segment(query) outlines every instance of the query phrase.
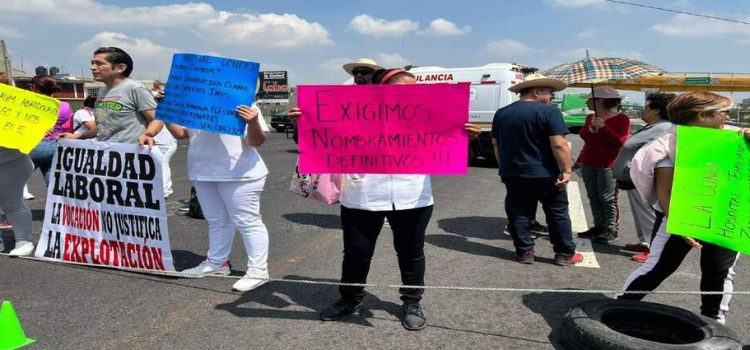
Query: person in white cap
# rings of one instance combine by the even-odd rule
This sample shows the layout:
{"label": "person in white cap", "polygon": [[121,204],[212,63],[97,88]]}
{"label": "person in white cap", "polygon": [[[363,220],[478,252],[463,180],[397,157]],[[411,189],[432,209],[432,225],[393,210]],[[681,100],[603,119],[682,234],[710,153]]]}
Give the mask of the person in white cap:
{"label": "person in white cap", "polygon": [[536,210],[537,203],[541,202],[546,218],[555,255],[554,260],[555,264],[563,266],[583,261],[582,254],[576,253],[576,245],[572,238],[571,221],[569,216],[567,195],[565,188],[572,174],[572,163],[569,146],[564,136],[569,132],[563,121],[562,115],[559,109],[549,104],[554,97],[554,93],[566,89],[566,84],[561,81],[547,78],[541,74],[535,73],[528,76],[525,81],[509,88],[509,90],[520,94],[520,100],[498,110],[493,118],[492,135],[493,146],[499,166],[499,173],[506,188],[505,208],[519,263],[532,264],[535,256],[534,243],[530,231],[530,223]]}
{"label": "person in white cap", "polygon": [[594,110],[594,114],[589,114],[579,135],[585,141],[575,166],[580,167],[594,221],[594,227],[577,235],[582,238],[590,238],[594,243],[609,244],[618,238],[619,213],[617,189],[614,171],[615,161],[623,146],[630,134],[630,121],[627,115],[619,111],[622,98],[614,88],[607,86],[598,86],[593,89],[593,95],[589,95],[587,103],[589,109]]}

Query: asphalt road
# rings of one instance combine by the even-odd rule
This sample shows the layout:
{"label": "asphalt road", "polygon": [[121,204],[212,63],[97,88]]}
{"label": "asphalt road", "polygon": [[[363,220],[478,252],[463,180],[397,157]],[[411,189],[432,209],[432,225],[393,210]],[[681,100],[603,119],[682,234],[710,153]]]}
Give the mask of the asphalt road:
{"label": "asphalt road", "polygon": [[[370,289],[363,315],[340,322],[319,322],[317,312],[337,299],[336,287],[273,282],[245,294],[229,291],[234,280],[217,278],[190,279],[168,278],[97,268],[69,266],[0,256],[0,299],[12,300],[28,336],[38,341],[29,349],[165,349],[304,348],[308,349],[391,348],[560,349],[555,331],[568,308],[581,301],[612,296],[592,294],[426,291],[423,302],[429,326],[421,332],[404,331],[397,318],[400,303],[396,289]],[[625,194],[620,194],[622,220],[621,237],[613,246],[594,245],[593,252],[599,267],[558,267],[552,263],[553,254],[548,239],[539,238],[537,248],[539,258],[533,266],[515,263],[511,239],[500,234],[505,223],[503,202],[504,190],[493,168],[481,162],[470,167],[468,177],[433,176],[435,208],[426,239],[427,285],[565,289],[594,289],[617,290],[637,265],[621,247],[636,240]],[[327,206],[296,196],[287,190],[296,155],[294,142],[275,132],[260,150],[271,172],[262,199],[263,218],[270,231],[269,273],[276,278],[338,281],[340,271],[342,244],[337,206]],[[172,162],[175,193],[169,204],[169,227],[176,268],[183,269],[203,261],[207,247],[207,223],[178,214],[179,200],[188,197],[190,185],[186,178],[185,147],[183,143]],[[400,283],[390,229],[383,230],[368,280],[373,283]],[[692,252],[678,271],[662,285],[661,290],[698,290],[699,282],[698,253]],[[727,324],[750,344],[750,297],[735,296]],[[42,177],[36,172],[29,186],[37,198],[28,202],[35,215],[34,234],[39,237],[45,197]],[[671,295],[651,295],[646,300],[679,306],[697,313],[700,303],[699,296]],[[241,240],[236,236],[231,260],[237,276],[243,274],[245,259]],[[735,290],[750,290],[750,282],[746,276],[747,259],[738,263]],[[575,150],[580,150],[581,140],[575,135],[570,137]],[[580,193],[584,203],[573,204],[586,207],[585,193]]]}

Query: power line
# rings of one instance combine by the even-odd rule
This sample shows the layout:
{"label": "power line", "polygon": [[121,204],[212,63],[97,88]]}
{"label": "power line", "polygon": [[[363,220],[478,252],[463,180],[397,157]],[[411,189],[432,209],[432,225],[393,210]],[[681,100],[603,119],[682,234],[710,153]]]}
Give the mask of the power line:
{"label": "power line", "polygon": [[657,10],[667,12],[687,15],[711,19],[740,24],[750,25],[750,22],[743,21],[731,19],[708,15],[677,10],[670,9],[654,6],[646,5],[624,1],[618,0],[603,0],[607,2],[633,6]]}
{"label": "power line", "polygon": [[26,50],[21,49],[14,47],[7,46],[7,48],[12,50],[15,51],[23,52],[27,54],[48,60],[53,61],[51,62],[63,63],[73,65],[76,67],[82,67],[84,66],[79,63],[75,63],[70,61],[61,60],[53,57],[40,54]]}

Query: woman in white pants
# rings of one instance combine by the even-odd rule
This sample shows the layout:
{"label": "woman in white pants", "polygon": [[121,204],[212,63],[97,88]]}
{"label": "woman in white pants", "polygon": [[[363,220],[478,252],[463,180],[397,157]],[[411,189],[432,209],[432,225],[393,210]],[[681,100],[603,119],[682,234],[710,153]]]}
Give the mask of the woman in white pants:
{"label": "woman in white pants", "polygon": [[162,165],[163,187],[164,198],[166,199],[173,194],[170,163],[172,156],[177,152],[177,143],[175,139],[165,127],[154,137],[155,147],[161,151],[163,155]]}
{"label": "woman in white pants", "polygon": [[232,289],[238,291],[249,291],[267,282],[268,232],[260,216],[260,199],[268,171],[256,148],[263,144],[269,129],[257,107],[237,106],[237,115],[247,122],[245,135],[241,137],[187,128],[174,124],[166,124],[169,130],[176,139],[190,138],[188,153],[188,177],[193,181],[202,210],[209,227],[209,245],[206,261],[193,268],[182,271],[184,277],[202,277],[208,275],[229,275],[230,271],[228,261],[232,246],[235,229],[239,231],[243,239],[248,259],[246,275],[233,285]]}

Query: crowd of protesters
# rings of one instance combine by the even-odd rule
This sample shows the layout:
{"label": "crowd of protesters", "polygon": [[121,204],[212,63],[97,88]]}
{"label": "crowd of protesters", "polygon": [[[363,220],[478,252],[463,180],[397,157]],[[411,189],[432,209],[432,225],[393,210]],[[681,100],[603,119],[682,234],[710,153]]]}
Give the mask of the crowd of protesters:
{"label": "crowd of protesters", "polygon": [[[565,89],[566,83],[534,73],[508,90],[519,94],[519,100],[496,111],[492,126],[492,139],[500,180],[506,188],[505,209],[507,220],[506,232],[512,237],[519,263],[534,264],[536,251],[531,231],[548,230],[554,253],[554,264],[565,266],[583,262],[573,237],[566,187],[577,168],[584,181],[595,225],[577,236],[608,245],[619,238],[618,188],[627,192],[635,224],[636,242],[625,247],[639,253],[632,258],[645,263],[626,278],[624,290],[651,291],[676,270],[691,249],[701,249],[701,291],[731,291],[737,252],[691,238],[672,235],[666,232],[672,181],[675,170],[674,154],[675,124],[722,129],[732,100],[710,92],[648,95],[642,118],[647,126],[632,135],[629,117],[620,111],[621,97],[613,87],[597,86],[588,97],[589,114],[580,134],[585,146],[574,162],[566,137],[569,133],[559,109],[550,104],[556,93]],[[103,47],[94,51],[90,68],[95,80],[104,83],[96,98],[87,98],[82,109],[74,113],[68,104],[62,101],[57,121],[30,155],[0,146],[0,208],[12,227],[17,243],[8,255],[25,256],[34,253],[30,210],[24,203],[24,186],[37,167],[48,185],[57,139],[66,138],[137,144],[155,148],[164,154],[164,196],[172,194],[169,160],[176,150],[176,139],[188,139],[188,178],[193,182],[208,225],[207,260],[182,272],[185,277],[230,274],[228,263],[235,231],[241,233],[247,257],[247,273],[231,287],[237,291],[250,291],[268,281],[269,237],[259,209],[268,170],[256,148],[263,146],[269,129],[257,106],[236,106],[236,115],[246,123],[244,136],[223,135],[156,120],[156,105],[165,93],[157,86],[150,90],[129,77],[134,68],[132,57],[117,47]],[[430,175],[345,174],[340,203],[343,244],[341,283],[366,283],[376,243],[384,224],[391,225],[402,283],[411,286],[425,285],[425,235],[434,208]],[[343,66],[356,85],[416,84],[415,76],[402,68],[387,69],[367,58]],[[339,289],[340,299],[320,312],[320,320],[335,321],[360,311],[365,294],[364,287],[342,285]],[[401,288],[401,323],[408,330],[421,330],[428,324],[420,303],[424,288]],[[730,295],[705,295],[702,299],[701,313],[723,322]],[[32,78],[31,91],[54,97],[57,87],[53,77],[41,75]],[[482,128],[469,122],[463,127],[470,139],[477,138]],[[546,219],[546,228],[536,221],[536,208],[540,202]],[[300,123],[301,110],[293,107],[288,114],[294,124]],[[625,294],[619,298],[643,298],[644,294]],[[750,142],[750,128],[738,131]],[[0,83],[9,83],[8,77],[0,74]]]}

